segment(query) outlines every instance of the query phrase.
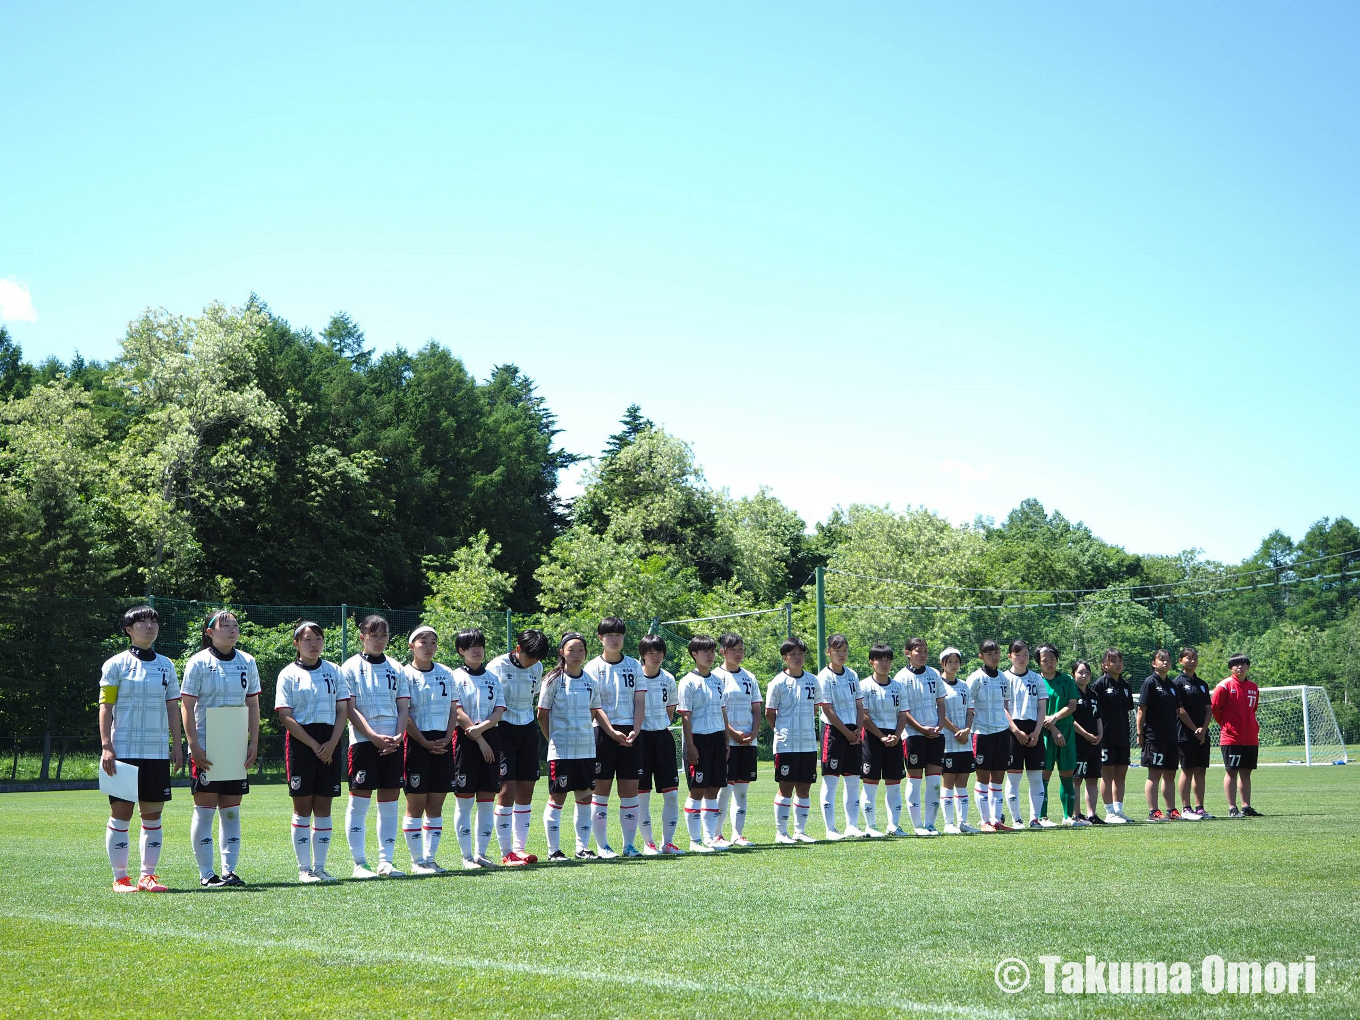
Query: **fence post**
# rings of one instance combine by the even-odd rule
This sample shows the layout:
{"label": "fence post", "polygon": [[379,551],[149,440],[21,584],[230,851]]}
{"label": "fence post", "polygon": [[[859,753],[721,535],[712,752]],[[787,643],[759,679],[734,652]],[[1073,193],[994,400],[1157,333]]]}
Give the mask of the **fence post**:
{"label": "fence post", "polygon": [[818,668],[819,672],[826,667],[826,643],[825,592],[824,567],[818,565],[815,569],[817,653]]}
{"label": "fence post", "polygon": [[792,609],[791,603],[786,603],[785,607],[786,623],[786,638],[792,638],[793,634]]}
{"label": "fence post", "polygon": [[650,635],[654,635],[659,633],[660,621],[658,616],[654,616],[650,621],[648,633]]}
{"label": "fence post", "polygon": [[508,608],[505,610],[506,620],[507,653],[514,652],[515,644],[513,621],[513,611]]}
{"label": "fence post", "polygon": [[1308,702],[1308,687],[1304,684],[1302,691],[1303,733],[1305,749],[1305,765],[1311,765],[1311,753],[1310,732]]}
{"label": "fence post", "polygon": [[347,605],[342,603],[340,607],[341,613],[341,664],[347,661],[348,618]]}

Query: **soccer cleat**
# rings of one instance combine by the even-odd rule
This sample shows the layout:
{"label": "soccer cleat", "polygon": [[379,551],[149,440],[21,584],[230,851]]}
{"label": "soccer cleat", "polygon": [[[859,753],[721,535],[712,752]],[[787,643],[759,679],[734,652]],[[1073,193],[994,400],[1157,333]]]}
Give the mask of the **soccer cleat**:
{"label": "soccer cleat", "polygon": [[931,828],[926,826],[914,828],[914,832],[916,836],[925,837],[935,836],[940,834]]}
{"label": "soccer cleat", "polygon": [[1040,828],[1049,829],[1059,827],[1058,823],[1054,822],[1046,817],[1038,820]]}
{"label": "soccer cleat", "polygon": [[747,848],[755,845],[743,835],[738,835],[733,838],[730,845],[735,848]]}
{"label": "soccer cleat", "polygon": [[1211,820],[1216,817],[1209,813],[1202,807],[1194,809],[1199,820]]}
{"label": "soccer cleat", "polygon": [[864,836],[868,838],[883,838],[885,834],[881,831],[871,827],[867,827],[863,832]]}
{"label": "soccer cleat", "polygon": [[975,827],[970,824],[965,822],[958,827],[961,834],[977,834],[984,830]]}
{"label": "soccer cleat", "polygon": [[910,834],[899,825],[887,831],[887,835],[895,837],[906,837]]}
{"label": "soccer cleat", "polygon": [[315,884],[321,882],[321,879],[310,869],[299,870],[298,880],[301,884]]}
{"label": "soccer cleat", "polygon": [[1253,807],[1249,805],[1245,805],[1242,810],[1242,815],[1249,817],[1263,817],[1263,815]]}
{"label": "soccer cleat", "polygon": [[206,890],[219,890],[225,887],[223,879],[215,874],[200,879],[200,888]]}
{"label": "soccer cleat", "polygon": [[1177,809],[1173,808],[1167,812],[1166,816],[1167,820],[1177,821],[1183,818],[1182,814]]}
{"label": "soccer cleat", "polygon": [[129,893],[138,892],[139,886],[127,875],[116,879],[112,882],[112,888],[115,893]]}
{"label": "soccer cleat", "polygon": [[167,887],[159,880],[158,876],[152,874],[141,876],[137,884],[138,891],[152,892],[157,893],[164,893],[169,891]]}
{"label": "soccer cleat", "polygon": [[825,838],[829,841],[840,841],[846,839],[846,834],[834,829],[830,829],[826,831]]}
{"label": "soccer cleat", "polygon": [[714,853],[715,849],[711,846],[706,845],[701,842],[696,842],[692,841],[688,850],[693,853]]}
{"label": "soccer cleat", "polygon": [[313,873],[321,883],[337,882],[337,878],[323,868],[312,868]]}
{"label": "soccer cleat", "polygon": [[1085,819],[1078,816],[1070,820],[1072,827],[1090,827],[1091,823]]}
{"label": "soccer cleat", "polygon": [[642,856],[654,856],[659,855],[660,851],[655,843],[651,841],[647,841],[644,845],[641,851]]}
{"label": "soccer cleat", "polygon": [[848,824],[843,833],[845,838],[862,838],[865,834],[858,827]]}
{"label": "soccer cleat", "polygon": [[1091,825],[1094,826],[1107,824],[1106,821],[1094,813],[1086,816],[1085,820]]}
{"label": "soccer cleat", "polygon": [[1111,812],[1107,812],[1105,819],[1105,824],[1119,825],[1128,824],[1129,820],[1124,815]]}
{"label": "soccer cleat", "polygon": [[481,867],[475,859],[463,858],[461,862],[461,869],[465,871],[480,871]]}
{"label": "soccer cleat", "polygon": [[793,835],[793,839],[797,842],[810,844],[814,844],[818,842],[816,838],[805,832],[801,831],[796,831]]}
{"label": "soccer cleat", "polygon": [[1160,809],[1154,809],[1149,812],[1147,821],[1152,822],[1161,822],[1167,820],[1167,816],[1164,815]]}
{"label": "soccer cleat", "polygon": [[641,852],[631,844],[626,844],[622,852],[622,857],[626,859],[642,857]]}
{"label": "soccer cleat", "polygon": [[1033,829],[1039,829],[1043,828],[1043,827],[1038,819],[1031,819],[1028,824],[1028,828]]}
{"label": "soccer cleat", "polygon": [[1228,812],[1227,818],[1240,818],[1244,816],[1240,809],[1235,806],[1231,806]]}
{"label": "soccer cleat", "polygon": [[554,864],[567,863],[572,859],[559,849],[550,853],[548,857],[548,862]]}
{"label": "soccer cleat", "polygon": [[1202,820],[1202,816],[1197,812],[1192,809],[1183,809],[1180,813],[1180,819],[1188,821],[1198,821]]}
{"label": "soccer cleat", "polygon": [[234,887],[245,887],[246,883],[237,875],[233,872],[228,871],[222,875],[222,881],[225,886]]}
{"label": "soccer cleat", "polygon": [[714,850],[719,851],[729,850],[733,844],[719,834],[710,844]]}
{"label": "soccer cleat", "polygon": [[995,831],[1000,832],[1010,832],[1015,831],[1012,827],[1007,825],[1003,822],[997,822],[995,825]]}
{"label": "soccer cleat", "polygon": [[660,850],[660,855],[673,856],[679,856],[684,855],[685,851],[672,842],[668,842]]}
{"label": "soccer cleat", "polygon": [[524,848],[521,848],[515,852],[522,856],[528,864],[534,864],[538,863],[539,859],[537,855],[532,853],[527,852]]}
{"label": "soccer cleat", "polygon": [[985,821],[981,823],[979,831],[983,833],[995,833],[997,830],[994,824],[990,822]]}
{"label": "soccer cleat", "polygon": [[575,853],[575,859],[583,861],[596,861],[600,859],[596,853],[588,848],[584,847],[577,849]]}
{"label": "soccer cleat", "polygon": [[797,841],[791,836],[786,833],[781,832],[776,833],[775,842],[778,844],[793,844]]}
{"label": "soccer cleat", "polygon": [[956,825],[952,823],[946,823],[943,830],[943,834],[961,834],[961,829]]}
{"label": "soccer cleat", "polygon": [[397,878],[405,877],[405,873],[395,868],[394,863],[384,860],[379,863],[377,870],[377,876]]}
{"label": "soccer cleat", "polygon": [[611,848],[607,843],[598,847],[597,857],[602,860],[616,859],[620,855]]}
{"label": "soccer cleat", "polygon": [[368,868],[366,863],[356,863],[352,873],[352,879],[365,880],[372,879],[377,877],[377,873]]}
{"label": "soccer cleat", "polygon": [[484,869],[493,869],[499,866],[495,861],[483,854],[478,853],[474,859],[478,866]]}
{"label": "soccer cleat", "polygon": [[512,850],[504,855],[501,862],[503,866],[525,866],[529,863],[522,855]]}
{"label": "soccer cleat", "polygon": [[1076,824],[1074,818],[1067,816],[1063,818],[1061,825],[1065,827],[1071,827]]}
{"label": "soccer cleat", "polygon": [[435,875],[440,875],[447,874],[448,870],[439,865],[433,858],[425,860],[425,865],[431,869],[431,873]]}
{"label": "soccer cleat", "polygon": [[413,862],[411,870],[413,875],[422,876],[434,875],[437,873],[435,868],[423,862]]}

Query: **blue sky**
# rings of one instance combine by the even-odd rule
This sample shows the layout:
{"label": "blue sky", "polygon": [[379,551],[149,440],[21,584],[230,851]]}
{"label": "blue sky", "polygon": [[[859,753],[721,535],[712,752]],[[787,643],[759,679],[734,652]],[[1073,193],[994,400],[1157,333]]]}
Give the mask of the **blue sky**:
{"label": "blue sky", "polygon": [[1214,558],[1240,560],[1274,527],[1298,538],[1318,516],[1360,516],[1357,320],[1360,312],[1360,9],[1351,4],[975,5],[946,13],[937,5],[689,5],[666,12],[626,6],[264,5],[138,7],[8,4],[0,12],[4,155],[0,171],[0,312],[29,359],[112,356],[128,321],[149,305],[192,314],[214,299],[238,305],[254,290],[293,325],[319,327],[339,308],[356,317],[377,349],[444,342],[478,375],[511,360],[536,379],[575,452],[596,452],[630,401],[692,445],[711,483],[744,495],[764,483],[811,522],[853,501],[928,506],[957,521],[1004,513],[1030,495],[1138,553],[1201,548]]}

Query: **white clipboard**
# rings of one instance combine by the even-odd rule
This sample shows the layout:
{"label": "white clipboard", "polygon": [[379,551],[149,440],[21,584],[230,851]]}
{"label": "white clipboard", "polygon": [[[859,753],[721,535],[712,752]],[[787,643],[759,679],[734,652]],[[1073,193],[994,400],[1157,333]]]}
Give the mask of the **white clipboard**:
{"label": "white clipboard", "polygon": [[109,776],[102,767],[98,769],[99,791],[108,796],[135,803],[139,800],[138,791],[139,767],[126,762],[115,760],[115,775]]}
{"label": "white clipboard", "polygon": [[212,764],[203,777],[206,782],[214,782],[246,779],[245,757],[247,745],[248,711],[245,706],[207,708],[205,717],[206,727],[204,752]]}

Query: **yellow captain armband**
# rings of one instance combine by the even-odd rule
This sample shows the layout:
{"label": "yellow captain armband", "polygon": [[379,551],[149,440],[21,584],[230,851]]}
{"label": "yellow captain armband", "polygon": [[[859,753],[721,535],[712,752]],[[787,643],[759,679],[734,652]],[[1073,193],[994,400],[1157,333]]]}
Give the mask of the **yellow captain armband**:
{"label": "yellow captain armband", "polygon": [[101,686],[100,693],[99,703],[105,705],[114,705],[117,699],[118,689],[116,686]]}

